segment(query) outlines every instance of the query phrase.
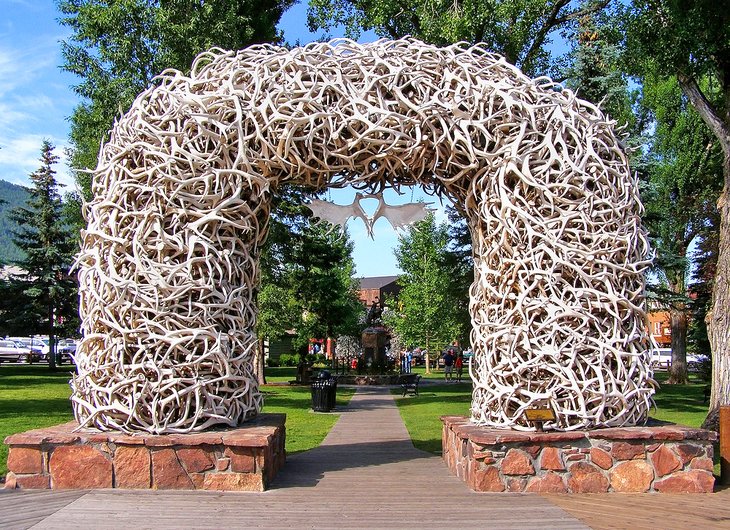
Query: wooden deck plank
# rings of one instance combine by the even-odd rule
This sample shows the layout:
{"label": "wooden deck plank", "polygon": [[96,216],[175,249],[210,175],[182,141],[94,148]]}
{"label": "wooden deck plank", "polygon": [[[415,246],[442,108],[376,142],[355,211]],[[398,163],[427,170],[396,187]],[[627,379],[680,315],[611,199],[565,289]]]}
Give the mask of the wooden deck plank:
{"label": "wooden deck plank", "polygon": [[679,529],[730,529],[730,489],[712,494],[694,494],[680,495],[662,494],[544,495],[544,497],[580,519],[596,530],[607,530],[631,528],[632,530]]}

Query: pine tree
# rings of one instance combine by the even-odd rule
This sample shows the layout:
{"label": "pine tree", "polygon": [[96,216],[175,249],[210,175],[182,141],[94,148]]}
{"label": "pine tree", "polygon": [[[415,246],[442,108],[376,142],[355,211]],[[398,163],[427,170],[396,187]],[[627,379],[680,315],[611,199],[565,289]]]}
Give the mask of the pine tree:
{"label": "pine tree", "polygon": [[[14,234],[14,242],[27,256],[17,264],[24,272],[11,278],[3,286],[3,290],[14,295],[11,300],[5,295],[0,302],[6,306],[2,312],[8,325],[23,323],[29,332],[48,334],[50,340],[49,367],[55,370],[55,335],[61,324],[76,319],[77,286],[69,271],[76,243],[68,230],[62,214],[63,207],[53,167],[60,158],[53,153],[54,147],[47,139],[41,147],[41,167],[29,177],[34,185],[30,190],[30,196],[25,207],[19,207],[12,212],[12,219],[20,226]],[[13,308],[9,312],[6,304],[12,304]]]}

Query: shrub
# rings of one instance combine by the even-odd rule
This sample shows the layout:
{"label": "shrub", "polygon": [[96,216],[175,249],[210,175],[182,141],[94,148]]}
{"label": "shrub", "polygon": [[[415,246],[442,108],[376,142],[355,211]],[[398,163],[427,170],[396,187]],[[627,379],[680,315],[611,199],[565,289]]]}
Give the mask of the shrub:
{"label": "shrub", "polygon": [[267,366],[270,367],[278,367],[281,365],[280,360],[281,359],[269,357],[267,360]]}

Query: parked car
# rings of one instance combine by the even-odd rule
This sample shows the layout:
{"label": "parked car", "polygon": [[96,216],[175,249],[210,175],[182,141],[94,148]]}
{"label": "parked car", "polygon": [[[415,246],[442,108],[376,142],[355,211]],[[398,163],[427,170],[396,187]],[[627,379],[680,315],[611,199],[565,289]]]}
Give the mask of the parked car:
{"label": "parked car", "polygon": [[651,358],[650,363],[653,368],[663,368],[667,369],[671,366],[672,358],[672,352],[671,348],[652,348],[651,353]]}
{"label": "parked car", "polygon": [[40,360],[40,357],[33,352],[21,342],[5,339],[7,340],[0,340],[0,362],[6,361],[23,362],[31,363],[35,360]]}
{"label": "parked car", "polygon": [[[670,369],[672,362],[672,348],[655,348],[651,350],[651,365],[655,368],[659,368]],[[707,361],[709,359],[704,355],[700,355],[686,354],[686,361],[688,369],[694,371],[698,370],[698,366]]]}
{"label": "parked car", "polygon": [[62,364],[66,361],[71,362],[75,362],[74,359],[77,347],[77,342],[72,339],[61,339],[58,343],[56,348],[57,358],[57,363]]}
{"label": "parked car", "polygon": [[6,340],[12,340],[23,344],[42,359],[46,359],[48,354],[49,354],[50,348],[48,339],[37,336],[30,337],[10,337]]}

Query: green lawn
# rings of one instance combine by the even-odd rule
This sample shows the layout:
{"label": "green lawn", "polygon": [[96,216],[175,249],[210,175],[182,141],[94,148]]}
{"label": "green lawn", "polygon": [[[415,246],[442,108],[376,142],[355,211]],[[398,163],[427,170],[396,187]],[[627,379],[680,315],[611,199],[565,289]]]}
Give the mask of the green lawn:
{"label": "green lawn", "polygon": [[[73,419],[71,405],[69,399],[71,392],[69,385],[70,373],[68,369],[51,372],[44,365],[13,365],[1,364],[0,369],[0,441],[15,433],[67,422]],[[7,471],[7,463],[8,449],[6,445],[0,444],[0,477],[4,477]]]}
{"label": "green lawn", "polygon": [[[52,373],[44,365],[17,365],[1,364],[0,369],[0,442],[13,433],[64,423],[73,419],[72,411],[69,399],[71,392],[69,385],[70,373],[67,368]],[[319,414],[310,412],[311,396],[309,387],[265,386],[261,390],[265,397],[264,412],[283,412],[287,414],[286,428],[287,432],[286,448],[291,454],[318,446],[339,417],[337,413]],[[272,375],[266,374],[270,382],[281,380],[287,381],[294,378],[289,372],[297,368],[282,368]],[[0,443],[0,477],[4,477],[7,472],[8,447]],[[344,406],[354,394],[353,390],[339,388],[337,395],[337,406]]]}

